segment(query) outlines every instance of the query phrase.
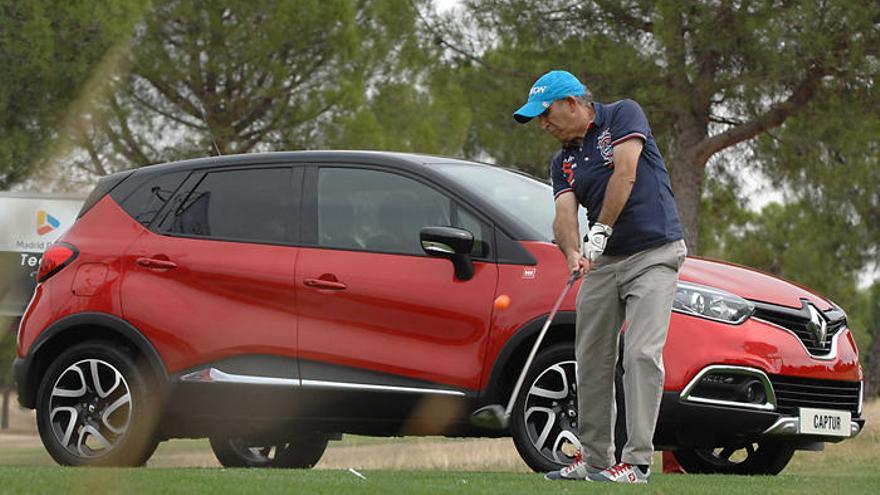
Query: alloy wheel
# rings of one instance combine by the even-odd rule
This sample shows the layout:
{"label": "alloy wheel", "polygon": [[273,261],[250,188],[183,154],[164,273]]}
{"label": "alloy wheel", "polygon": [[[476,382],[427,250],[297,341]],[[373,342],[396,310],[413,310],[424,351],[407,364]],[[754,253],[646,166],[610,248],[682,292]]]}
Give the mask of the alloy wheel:
{"label": "alloy wheel", "polygon": [[85,359],[72,364],[61,373],[52,388],[49,404],[49,422],[53,433],[59,444],[72,454],[81,458],[92,459],[104,456],[111,451],[125,435],[129,428],[133,412],[132,395],[128,384],[121,372],[111,364],[101,359]]}
{"label": "alloy wheel", "polygon": [[755,455],[757,451],[757,444],[749,443],[741,447],[722,447],[711,449],[697,449],[696,452],[706,463],[721,467],[735,467],[746,461],[751,457]]}
{"label": "alloy wheel", "polygon": [[528,436],[535,450],[550,462],[562,465],[570,464],[581,447],[577,434],[577,410],[576,369],[575,360],[557,362],[543,371],[531,384],[523,404],[523,418]]}
{"label": "alloy wheel", "polygon": [[229,445],[232,450],[244,460],[255,465],[270,464],[288,444],[283,444],[276,446],[249,446],[243,439],[229,439]]}
{"label": "alloy wheel", "polygon": [[783,442],[759,440],[750,442],[705,449],[681,449],[673,452],[677,461],[688,473],[719,474],[764,475],[775,475],[783,470],[794,454],[794,447]]}

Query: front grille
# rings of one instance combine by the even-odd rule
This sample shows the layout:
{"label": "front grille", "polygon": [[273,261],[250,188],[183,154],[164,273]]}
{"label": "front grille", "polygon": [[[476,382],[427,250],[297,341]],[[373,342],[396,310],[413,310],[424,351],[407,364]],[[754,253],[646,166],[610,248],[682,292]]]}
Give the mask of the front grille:
{"label": "front grille", "polygon": [[849,410],[855,418],[858,413],[861,382],[852,382],[828,380],[808,379],[777,375],[770,375],[770,380],[775,392],[778,411],[785,414],[797,415],[797,409],[803,407],[842,410]]}
{"label": "front grille", "polygon": [[754,317],[771,323],[789,330],[795,334],[811,355],[818,357],[828,356],[832,350],[832,343],[836,335],[846,327],[846,318],[844,313],[836,308],[821,314],[827,325],[826,336],[820,340],[809,328],[811,316],[805,301],[801,310],[762,303],[755,303]]}

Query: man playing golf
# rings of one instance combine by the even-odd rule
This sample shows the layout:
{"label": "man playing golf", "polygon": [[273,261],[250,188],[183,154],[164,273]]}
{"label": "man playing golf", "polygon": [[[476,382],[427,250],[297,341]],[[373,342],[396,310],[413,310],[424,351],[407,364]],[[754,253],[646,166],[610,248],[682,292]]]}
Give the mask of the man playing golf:
{"label": "man playing golf", "polygon": [[[530,89],[528,102],[513,114],[520,124],[539,116],[541,127],[563,145],[551,162],[551,174],[556,206],[554,229],[557,244],[567,258],[569,269],[586,275],[577,297],[576,343],[579,437],[584,451],[571,466],[547,474],[546,478],[634,483],[648,482],[653,452],[652,440],[660,404],[664,374],[662,357],[679,270],[685,258],[686,249],[668,175],[644,113],[638,103],[627,99],[608,104],[598,103],[575,76],[565,71],[552,71],[539,78]],[[623,358],[627,441],[618,464],[615,458],[614,430],[616,414],[614,382],[621,326],[627,321]],[[589,227],[582,256],[577,215],[578,203],[586,208]]]}

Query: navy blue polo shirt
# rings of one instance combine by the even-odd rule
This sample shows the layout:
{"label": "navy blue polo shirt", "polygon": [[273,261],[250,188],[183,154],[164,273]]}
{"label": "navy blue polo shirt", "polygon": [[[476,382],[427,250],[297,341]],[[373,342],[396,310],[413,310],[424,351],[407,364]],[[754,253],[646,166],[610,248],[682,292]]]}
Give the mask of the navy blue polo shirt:
{"label": "navy blue polo shirt", "polygon": [[565,146],[554,158],[551,165],[551,176],[555,198],[572,190],[579,203],[586,208],[590,226],[598,220],[608,182],[613,172],[613,146],[629,139],[642,139],[644,146],[638,162],[636,180],[626,204],[613,227],[613,234],[609,239],[604,253],[611,255],[626,255],[681,239],[683,235],[667,171],[643,110],[635,101],[626,99],[609,104],[594,103],[595,116],[580,146]]}

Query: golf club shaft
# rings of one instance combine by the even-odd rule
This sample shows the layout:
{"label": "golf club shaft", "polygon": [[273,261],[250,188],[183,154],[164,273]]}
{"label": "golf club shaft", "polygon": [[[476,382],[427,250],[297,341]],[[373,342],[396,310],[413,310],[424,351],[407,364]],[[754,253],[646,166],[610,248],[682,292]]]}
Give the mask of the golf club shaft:
{"label": "golf club shaft", "polygon": [[509,417],[528,371],[545,335],[565,297],[574,283],[580,276],[579,272],[575,271],[568,280],[562,292],[559,296],[554,306],[548,316],[532,348],[515,385],[505,410],[505,417]]}

